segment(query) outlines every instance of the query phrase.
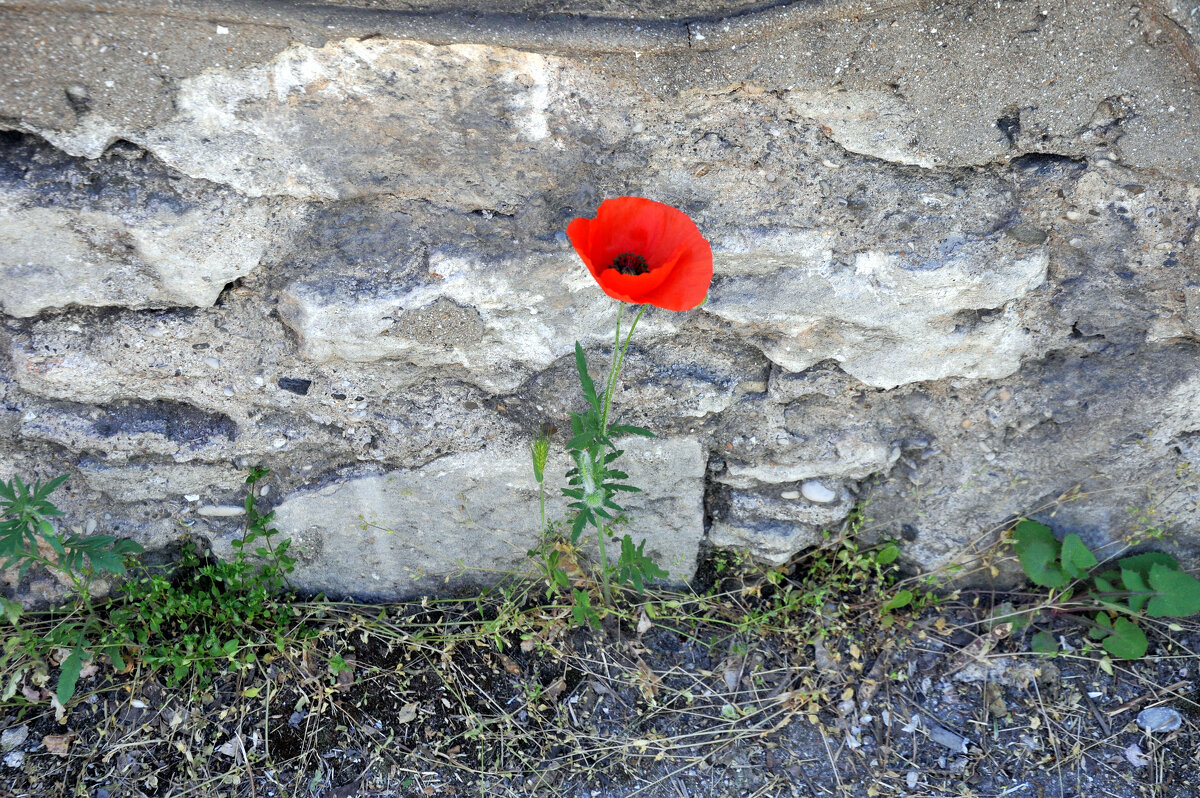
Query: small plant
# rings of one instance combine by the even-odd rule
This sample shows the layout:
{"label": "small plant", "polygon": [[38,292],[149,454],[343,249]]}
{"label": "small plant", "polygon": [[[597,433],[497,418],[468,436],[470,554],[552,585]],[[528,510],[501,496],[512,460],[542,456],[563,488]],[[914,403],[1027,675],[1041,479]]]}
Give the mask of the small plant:
{"label": "small plant", "polygon": [[[1114,563],[1101,564],[1076,533],[1068,534],[1060,544],[1048,526],[1023,518],[1013,529],[1014,549],[1025,573],[1035,584],[1052,590],[1049,599],[1038,607],[1007,611],[1004,619],[1023,626],[1043,609],[1079,617],[1089,626],[1089,638],[1098,642],[1111,656],[1123,659],[1138,659],[1146,654],[1149,642],[1137,622],[1140,618],[1181,618],[1200,613],[1200,581],[1180,569],[1177,561],[1166,553],[1150,552],[1120,558]],[[1036,652],[1050,655],[1059,651],[1053,634],[1043,631],[1033,635],[1032,646]]]}
{"label": "small plant", "polygon": [[[571,465],[562,494],[571,501],[570,546],[577,546],[586,528],[595,528],[599,559],[598,568],[604,605],[613,606],[613,582],[644,592],[646,582],[668,576],[644,551],[645,541],[636,544],[630,534],[618,538],[613,530],[624,511],[614,498],[619,494],[641,492],[616,464],[624,452],[614,442],[627,435],[654,437],[651,431],[632,425],[611,423],[612,401],[634,330],[649,305],[673,311],[689,310],[703,304],[713,275],[711,247],[688,216],[675,208],[639,197],[623,197],[602,202],[594,219],[578,218],[569,223],[567,233],[576,251],[604,293],[618,301],[613,353],[603,391],[599,393],[589,371],[583,347],[576,341],[575,362],[587,410],[571,414],[571,437],[566,446]],[[587,590],[574,588],[561,562],[563,552],[546,539],[543,475],[548,449],[548,439],[539,434],[531,449],[542,508],[543,545],[532,554],[540,560],[552,592],[572,590],[575,620],[597,626],[599,622]],[[622,319],[626,302],[639,308],[623,339]],[[609,558],[609,544],[620,544],[615,562]]]}
{"label": "small plant", "polygon": [[51,493],[69,478],[64,474],[49,481],[28,486],[15,476],[10,482],[0,482],[0,569],[16,568],[20,579],[37,566],[60,577],[71,589],[70,603],[51,613],[52,625],[42,636],[21,625],[22,605],[0,597],[5,617],[17,632],[0,657],[0,667],[19,652],[27,655],[37,668],[46,669],[48,661],[58,655],[60,674],[56,689],[56,698],[62,705],[71,699],[84,664],[98,653],[104,653],[120,662],[119,646],[113,644],[93,604],[93,591],[99,574],[115,576],[125,575],[127,558],[144,551],[139,544],[107,535],[58,534],[50,519],[63,514],[50,500]]}
{"label": "small plant", "polygon": [[[201,554],[194,542],[186,542],[179,560],[169,574],[144,572],[124,586],[125,601],[109,613],[114,636],[136,646],[140,660],[153,667],[167,667],[168,684],[177,685],[191,674],[201,686],[209,682],[211,672],[226,665],[238,666],[253,662],[264,633],[281,649],[295,621],[287,601],[288,577],[296,563],[288,553],[290,540],[274,541],[279,531],[270,526],[275,514],[258,511],[255,485],[270,473],[266,468],[253,468],[247,477],[246,522],[241,538],[232,542],[235,554],[232,560],[222,561]],[[247,557],[251,544],[259,543],[252,549],[257,561]]]}

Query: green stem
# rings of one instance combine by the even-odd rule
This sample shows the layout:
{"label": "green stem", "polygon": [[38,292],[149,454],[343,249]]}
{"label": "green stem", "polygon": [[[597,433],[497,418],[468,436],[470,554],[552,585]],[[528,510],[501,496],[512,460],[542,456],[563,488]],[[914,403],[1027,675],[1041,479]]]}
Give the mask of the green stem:
{"label": "green stem", "polygon": [[[601,434],[606,436],[608,429],[609,415],[617,381],[632,335],[647,305],[639,305],[639,310],[626,335],[623,344],[621,338],[621,321],[625,304],[619,303],[614,343],[614,352],[603,396],[601,419]],[[612,606],[612,598],[609,569],[605,546],[606,524],[598,518],[597,530],[601,567],[603,595],[606,605]]]}
{"label": "green stem", "polygon": [[608,564],[605,547],[606,526],[602,519],[598,519],[598,540],[601,562],[602,588],[605,604],[610,607],[613,605]]}
{"label": "green stem", "polygon": [[616,341],[613,361],[604,397],[601,421],[601,429],[603,434],[607,434],[610,408],[618,376],[624,360],[632,335],[646,308],[646,305],[641,305],[622,345],[620,341],[620,320],[623,307],[619,308]]}
{"label": "green stem", "polygon": [[539,480],[539,501],[540,505],[541,531],[541,539],[545,541],[546,531],[545,508],[545,490],[544,481]]}

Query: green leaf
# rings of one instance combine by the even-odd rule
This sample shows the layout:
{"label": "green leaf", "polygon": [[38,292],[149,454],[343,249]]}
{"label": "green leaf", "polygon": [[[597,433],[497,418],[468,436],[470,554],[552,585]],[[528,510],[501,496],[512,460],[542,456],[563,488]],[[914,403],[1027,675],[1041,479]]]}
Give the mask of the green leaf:
{"label": "green leaf", "polygon": [[1112,633],[1113,626],[1112,622],[1107,613],[1102,612],[1097,614],[1094,620],[1096,625],[1089,630],[1089,637],[1094,640],[1099,640]]}
{"label": "green leaf", "polygon": [[1151,589],[1140,572],[1130,569],[1123,569],[1121,573],[1122,582],[1125,590],[1131,593],[1127,600],[1128,606],[1132,612],[1137,613],[1142,610],[1151,596]]}
{"label": "green leaf", "polygon": [[875,554],[875,560],[878,565],[887,565],[896,561],[900,553],[900,547],[894,542],[889,542]]}
{"label": "green leaf", "polygon": [[1127,618],[1119,617],[1113,622],[1113,632],[1102,641],[1102,647],[1112,656],[1124,659],[1138,659],[1145,655],[1148,648],[1148,641],[1141,629]]}
{"label": "green leaf", "polygon": [[1062,570],[1075,579],[1083,579],[1089,570],[1098,564],[1098,560],[1083,542],[1078,534],[1072,533],[1066,536],[1062,544],[1061,555]]}
{"label": "green leaf", "polygon": [[909,605],[913,599],[913,595],[911,591],[906,589],[900,589],[888,602],[883,605],[883,612],[890,612]]}
{"label": "green leaf", "polygon": [[[51,480],[43,485],[35,485],[34,491],[32,497],[32,501],[36,503],[43,503],[50,494],[69,478],[69,475],[64,474]],[[62,513],[53,506],[47,503],[49,508],[42,512],[48,515],[58,515]]]}
{"label": "green leaf", "polygon": [[635,435],[650,438],[656,437],[655,433],[647,429],[630,425],[616,425],[609,428],[609,435],[614,438],[629,435]]}
{"label": "green leaf", "polygon": [[1147,614],[1152,617],[1187,617],[1200,612],[1200,582],[1191,575],[1181,571],[1173,570],[1160,563],[1156,563],[1151,568],[1149,574],[1149,585],[1156,593],[1150,598],[1147,608]]}
{"label": "green leaf", "polygon": [[23,612],[23,608],[21,604],[0,596],[0,607],[3,611],[4,616],[10,623],[14,625],[18,624],[20,616]]}
{"label": "green leaf", "polygon": [[581,387],[585,398],[596,412],[600,412],[599,399],[597,396],[594,382],[588,373],[585,352],[577,340],[575,347],[576,364],[580,379]]}
{"label": "green leaf", "polygon": [[573,543],[577,543],[588,521],[588,516],[582,511],[577,514],[572,526],[571,538]]}
{"label": "green leaf", "polygon": [[588,625],[600,630],[601,626],[599,617],[595,610],[591,607],[589,595],[586,590],[574,589],[573,594],[573,600],[572,615],[575,622],[579,625]]}
{"label": "green leaf", "polygon": [[82,668],[85,652],[81,647],[76,646],[61,664],[60,669],[60,676],[57,684],[56,695],[59,702],[65,706],[69,700],[73,697]]}
{"label": "green leaf", "polygon": [[1029,625],[1033,619],[1031,611],[1015,608],[1012,602],[1006,601],[994,607],[985,622],[986,628],[990,631],[1002,623],[1012,624],[1012,631],[1015,632]]}
{"label": "green leaf", "polygon": [[1032,636],[1030,644],[1032,651],[1040,655],[1053,657],[1059,653],[1059,646],[1056,638],[1051,632],[1045,631],[1040,631]]}
{"label": "green leaf", "polygon": [[1148,552],[1127,557],[1118,561],[1117,566],[1122,570],[1131,570],[1139,572],[1143,577],[1148,579],[1151,568],[1155,565],[1161,565],[1172,570],[1179,570],[1178,562],[1170,555],[1160,552]]}
{"label": "green leaf", "polygon": [[1069,576],[1058,566],[1057,561],[1061,547],[1048,527],[1037,522],[1023,518],[1016,526],[1014,532],[1014,545],[1023,569],[1032,582],[1040,586],[1055,588],[1065,587],[1071,581]]}

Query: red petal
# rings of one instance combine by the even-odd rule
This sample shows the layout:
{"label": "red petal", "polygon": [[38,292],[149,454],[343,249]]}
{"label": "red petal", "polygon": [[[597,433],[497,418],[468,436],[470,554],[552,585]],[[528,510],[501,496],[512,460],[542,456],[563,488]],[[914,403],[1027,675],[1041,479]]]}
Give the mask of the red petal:
{"label": "red petal", "polygon": [[[568,225],[567,234],[576,250],[605,293],[619,300],[640,304],[647,303],[673,310],[689,309],[699,304],[707,293],[712,276],[711,249],[696,226],[686,214],[670,206],[639,197],[622,197],[601,202],[595,219],[578,218]],[[614,258],[623,253],[639,254],[646,259],[651,271],[642,275],[625,275],[609,268]]]}

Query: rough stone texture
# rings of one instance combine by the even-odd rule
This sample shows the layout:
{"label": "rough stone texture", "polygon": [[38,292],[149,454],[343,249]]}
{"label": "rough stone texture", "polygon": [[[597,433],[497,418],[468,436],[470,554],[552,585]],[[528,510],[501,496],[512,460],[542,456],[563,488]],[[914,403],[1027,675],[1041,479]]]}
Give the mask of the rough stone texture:
{"label": "rough stone texture", "polygon": [[[1200,462],[1200,279],[1195,252],[1200,195],[1199,12],[1196,2],[911,3],[679,3],[397,2],[324,6],[174,2],[167,25],[158,0],[112,0],[110,13],[53,2],[35,7],[0,6],[0,57],[15,67],[0,91],[0,310],[0,478],[73,473],[61,500],[72,528],[96,527],[162,546],[187,525],[225,547],[237,526],[243,468],[270,465],[281,519],[304,547],[304,586],[380,597],[430,589],[464,557],[463,581],[486,581],[488,569],[519,568],[535,512],[524,448],[533,429],[579,408],[572,349],[581,340],[598,375],[610,355],[612,310],[572,253],[562,230],[609,195],[646,195],[687,210],[714,244],[716,273],[708,303],[690,313],[648,312],[640,324],[614,404],[622,418],[662,433],[633,528],[686,579],[701,539],[780,563],[869,498],[867,536],[900,538],[908,565],[932,568],[988,547],[1007,518],[1033,512],[1097,545],[1120,542],[1153,510],[1177,555],[1199,565],[1196,463]],[[497,536],[475,536],[459,506]],[[360,514],[396,533],[360,528]]]}
{"label": "rough stone texture", "polygon": [[19,318],[70,305],[148,307],[211,306],[225,285],[250,274],[285,225],[268,202],[252,202],[199,181],[184,180],[132,145],[113,146],[99,162],[65,157],[8,133],[0,142],[0,274],[5,286],[0,311]]}
{"label": "rough stone texture", "polygon": [[[538,492],[526,449],[492,446],[479,451],[440,458],[422,467],[348,479],[319,490],[296,492],[277,508],[277,522],[303,552],[294,580],[298,586],[339,595],[390,596],[444,590],[447,583],[487,581],[495,576],[475,570],[531,572],[525,553],[535,546],[539,535]],[[699,544],[704,537],[703,510],[705,458],[698,441],[691,437],[628,442],[624,462],[632,479],[646,490],[622,502],[646,542],[645,551],[679,581],[695,572]],[[565,457],[546,469],[550,484],[563,484]],[[548,496],[548,517],[560,516],[565,506],[562,497]]]}

